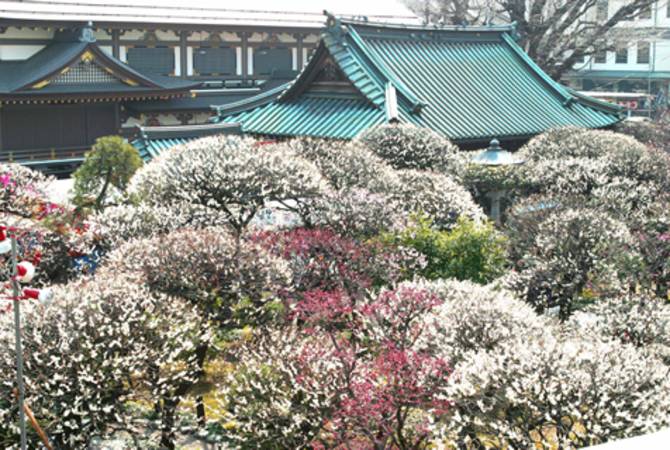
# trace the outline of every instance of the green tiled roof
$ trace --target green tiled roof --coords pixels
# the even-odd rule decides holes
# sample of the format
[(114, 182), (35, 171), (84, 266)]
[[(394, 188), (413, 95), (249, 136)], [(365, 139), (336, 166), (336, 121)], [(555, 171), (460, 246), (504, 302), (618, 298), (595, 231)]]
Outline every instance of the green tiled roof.
[(130, 142), (138, 151), (141, 158), (146, 162), (158, 156), (164, 151), (174, 147), (202, 137), (219, 134), (240, 134), (240, 129), (238, 125), (234, 124), (209, 124), (205, 125), (193, 125), (181, 126), (137, 127), (136, 138)]
[(385, 122), (385, 113), (364, 100), (355, 98), (334, 98), (305, 96), (297, 102), (274, 102), (250, 111), (240, 113), (231, 121), (244, 124), (244, 132), (258, 134), (280, 136), (313, 136), (351, 139), (363, 130)]
[(163, 151), (196, 139), (196, 137), (190, 137), (188, 138), (155, 139), (137, 139), (132, 141), (131, 144), (137, 149), (140, 156), (145, 162), (147, 162), (160, 155)]
[[(621, 110), (616, 106), (592, 101), (576, 95), (547, 76), (518, 46), (512, 37), (513, 27), (457, 27), (443, 28), (383, 25), (360, 22), (344, 22), (331, 17), (316, 52), (301, 74), (275, 98), (253, 99), (237, 103), (235, 110), (219, 107), (219, 120), (230, 123), (240, 123), (244, 132), (268, 135), (305, 135), (347, 139), (353, 137), (368, 126), (396, 119), (432, 129), (458, 142), (485, 141), (494, 138), (526, 138), (553, 128), (571, 125), (592, 128), (607, 127), (619, 121)], [(343, 96), (341, 87), (312, 89), (315, 78), (325, 61), (334, 62), (351, 87), (349, 97)]]

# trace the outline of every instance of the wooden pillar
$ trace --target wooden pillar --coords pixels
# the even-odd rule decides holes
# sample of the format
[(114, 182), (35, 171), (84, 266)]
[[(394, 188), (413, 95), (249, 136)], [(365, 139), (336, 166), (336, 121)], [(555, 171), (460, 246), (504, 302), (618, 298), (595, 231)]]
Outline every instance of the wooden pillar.
[(3, 122), (3, 106), (1, 102), (0, 103), (0, 151), (4, 150), (3, 149), (3, 138), (2, 134)]
[(248, 38), (249, 32), (241, 32), (240, 35), (241, 39), (242, 53), (242, 79), (247, 81), (248, 77), (247, 73), (248, 71)]
[(188, 31), (180, 31), (180, 44), (179, 42), (180, 49), (180, 54), (181, 76), (182, 78), (186, 78), (188, 73), (188, 69), (187, 64), (188, 64), (187, 55), (187, 47)]
[(117, 29), (113, 29), (111, 33), (112, 41), (112, 53), (113, 57), (119, 59), (120, 55), (120, 31)]
[(297, 40), (297, 59), (298, 57), (297, 66), (297, 67), (300, 72), (303, 68), (304, 58), (304, 43), (303, 45), (304, 34), (300, 33), (299, 33), (295, 35), (295, 36)]
[(122, 134), (122, 129), (121, 118), (120, 109), (121, 105), (120, 101), (115, 103), (115, 121), (117, 133), (120, 135)]

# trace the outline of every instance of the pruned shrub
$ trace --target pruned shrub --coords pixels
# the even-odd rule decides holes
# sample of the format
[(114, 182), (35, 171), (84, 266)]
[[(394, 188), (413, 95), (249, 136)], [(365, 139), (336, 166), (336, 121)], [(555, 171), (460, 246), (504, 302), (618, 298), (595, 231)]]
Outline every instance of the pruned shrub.
[(331, 190), (323, 196), (315, 199), (311, 202), (308, 213), (304, 221), (313, 226), (325, 226), (342, 235), (360, 238), (371, 237), (383, 231), (399, 229), (405, 226), (408, 216), (403, 213), (401, 203), (388, 194), (370, 191), (362, 188), (347, 188), (338, 190)]
[(427, 128), (423, 128), (408, 124), (384, 124), (369, 129), (360, 134), (356, 139), (396, 169), (406, 169), (433, 170), (456, 176), (462, 174), (462, 167), (456, 155), (460, 150), (446, 138)]
[(192, 228), (213, 226), (225, 220), (224, 215), (205, 207), (189, 204), (166, 206), (141, 203), (137, 205), (127, 204), (108, 207), (103, 211), (88, 218), (90, 227), (87, 234), (89, 241), (98, 245), (105, 250), (112, 250), (134, 239), (154, 237), (186, 227)]
[(92, 148), (86, 155), (84, 162), (73, 174), (74, 183), (72, 202), (80, 208), (94, 208), (98, 212), (121, 198), (132, 176), (144, 164), (137, 150), (121, 136), (105, 136), (97, 139)]
[(294, 328), (271, 331), (254, 337), (241, 343), (229, 353), (236, 362), (235, 368), (227, 373), (220, 387), (220, 404), (225, 413), (220, 422), (224, 439), (241, 448), (297, 448), (306, 447), (316, 439), (324, 426), (336, 402), (341, 367), (334, 355), (335, 349), (327, 341), (316, 336), (306, 336)]
[(575, 319), (574, 324), (581, 329), (592, 329), (606, 339), (618, 339), (624, 344), (630, 344), (662, 359), (670, 366), (670, 303), (667, 299), (663, 299), (649, 295), (629, 295), (615, 297), (597, 300)]
[(478, 221), (484, 219), (484, 214), (480, 207), (474, 202), (469, 192), (462, 186), (447, 176), (434, 172), (425, 172), (414, 170), (404, 170), (398, 172), (399, 182), (391, 187), (390, 196), (398, 202), (404, 213), (408, 216), (415, 214), (424, 214), (431, 219), (434, 226), (443, 229), (447, 229), (455, 225), (460, 217), (466, 217)]
[(447, 396), (454, 404), (455, 414), (444, 419), (443, 439), (483, 446), (488, 442), (493, 442), (496, 448), (560, 448), (574, 449), (655, 431), (668, 425), (669, 394), (666, 367), (655, 358), (644, 354), (634, 347), (617, 341), (607, 341), (573, 338), (563, 339), (553, 336), (546, 336), (541, 340), (529, 342), (523, 338), (507, 342), (492, 352), (472, 352), (455, 368)]
[[(75, 282), (55, 290), (55, 300), (50, 305), (24, 304), (23, 338), (25, 363), (26, 400), (53, 444), (59, 448), (85, 448), (92, 435), (102, 435), (115, 428), (127, 428), (129, 416), (126, 402), (142, 400), (142, 391), (163, 406), (165, 433), (174, 434), (174, 412), (167, 409), (181, 396), (178, 387), (198, 374), (193, 351), (195, 346), (209, 340), (208, 333), (202, 330), (201, 321), (188, 305), (176, 298), (156, 294), (122, 276)], [(0, 446), (11, 449), (18, 441), (16, 402), (3, 403), (14, 397), (15, 364), (12, 314), (0, 314), (0, 408)], [(29, 436), (31, 449), (40, 446), (38, 436), (32, 432)]]
[(634, 180), (637, 184), (652, 183), (661, 189), (667, 189), (670, 185), (670, 158), (661, 152), (648, 147), (629, 136), (609, 131), (591, 130), (569, 127), (549, 131), (533, 139), (519, 151), (519, 156), (528, 162), (521, 168), (533, 191), (553, 194), (589, 194), (596, 188), (607, 185), (613, 180), (624, 178)]
[(639, 121), (624, 120), (617, 125), (615, 130), (619, 133), (631, 136), (637, 140), (651, 147), (668, 151), (668, 143), (670, 140), (670, 131), (666, 123), (661, 122)]
[(557, 204), (552, 199), (534, 198), (524, 203), (518, 204), (509, 215), (506, 232), (510, 239), (510, 258), (517, 273), (512, 282), (513, 289), (540, 312), (550, 309), (558, 309), (558, 313), (564, 320), (587, 296), (586, 289), (597, 296), (625, 291), (641, 265), (635, 242), (626, 225), (604, 212), (571, 204)]
[(104, 273), (129, 273), (153, 290), (190, 300), (204, 316), (216, 320), (227, 328), (245, 325), (250, 322), (258, 324), (272, 316), (278, 299), (276, 293), (289, 287), (290, 271), (285, 261), (271, 255), (255, 244), (238, 239), (222, 228), (207, 228), (203, 229), (183, 229), (152, 238), (132, 241), (110, 254), (100, 270)]
[(238, 234), (243, 232), (258, 212), (273, 201), (288, 207), (298, 209), (302, 201), (322, 194), (327, 185), (316, 166), (303, 158), (274, 146), (259, 146), (254, 139), (223, 136), (200, 139), (171, 149), (156, 160), (137, 172), (131, 181), (129, 189), (131, 195), (143, 202), (158, 205), (174, 205), (191, 204), (209, 208), (223, 215), (229, 224)]
[(439, 355), (454, 365), (460, 362), (469, 352), (496, 352), (500, 346), (517, 339), (525, 339), (529, 345), (533, 345), (545, 335), (555, 330), (556, 324), (547, 317), (537, 315), (533, 309), (508, 291), (492, 285), (482, 286), (469, 281), (443, 280), (420, 280), (406, 283), (402, 286), (410, 286), (427, 291), (438, 297), (441, 301), (422, 320), (425, 330), (416, 344), (418, 348), (427, 349), (433, 354)]
[(278, 146), (290, 153), (294, 153), (316, 165), (332, 187), (336, 190), (359, 188), (377, 191), (383, 191), (388, 185), (394, 181), (394, 170), (388, 163), (364, 146), (354, 142), (347, 142), (310, 138), (295, 138)]
[(449, 230), (442, 231), (433, 228), (430, 220), (422, 216), (418, 216), (413, 224), (397, 233), (386, 233), (381, 236), (381, 242), (412, 248), (421, 254), (426, 258), (427, 264), (418, 274), (428, 279), (453, 278), (460, 280), (470, 280), (480, 283), (486, 283), (501, 275), (506, 267), (506, 252), (504, 236), (495, 230), (492, 224), (487, 222), (482, 223), (462, 218)]

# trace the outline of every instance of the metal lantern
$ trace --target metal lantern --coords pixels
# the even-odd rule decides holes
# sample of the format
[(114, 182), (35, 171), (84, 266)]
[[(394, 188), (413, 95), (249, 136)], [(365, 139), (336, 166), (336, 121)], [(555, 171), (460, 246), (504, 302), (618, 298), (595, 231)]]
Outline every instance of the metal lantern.
[[(472, 158), (471, 162), (478, 165), (490, 167), (513, 166), (522, 164), (526, 161), (517, 158), (514, 154), (502, 148), (499, 141), (493, 138), (488, 148), (478, 153)], [(491, 218), (499, 225), (501, 221), (501, 201), (506, 192), (503, 191), (493, 191), (486, 194), (491, 199)]]
[(517, 158), (510, 152), (502, 148), (499, 141), (497, 139), (493, 139), (490, 143), (490, 147), (480, 152), (472, 158), (472, 162), (476, 164), (488, 166), (502, 166), (519, 165), (524, 163), (524, 161)]

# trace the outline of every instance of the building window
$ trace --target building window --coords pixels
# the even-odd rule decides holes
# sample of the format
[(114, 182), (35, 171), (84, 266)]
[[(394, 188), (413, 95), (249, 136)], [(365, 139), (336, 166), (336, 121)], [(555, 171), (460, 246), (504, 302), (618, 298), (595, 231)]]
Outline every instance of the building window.
[(627, 47), (623, 47), (616, 50), (615, 63), (618, 64), (627, 64), (628, 62), (628, 49)]
[(254, 66), (256, 74), (261, 75), (270, 75), (274, 72), (291, 71), (293, 66), (291, 49), (287, 47), (262, 47), (254, 50)]
[(173, 48), (169, 47), (132, 47), (127, 49), (127, 61), (130, 66), (142, 72), (164, 75), (170, 75), (174, 74), (175, 68), (175, 56)]
[(647, 20), (652, 18), (652, 6), (650, 5), (648, 6), (643, 8), (640, 12), (638, 16), (639, 20)]
[(650, 42), (641, 41), (637, 43), (637, 64), (648, 64), (650, 61)]
[(607, 20), (608, 18), (609, 1), (607, 0), (598, 0), (597, 4), (596, 5), (596, 20), (599, 22), (603, 22)]
[(600, 51), (595, 54), (594, 58), (594, 62), (598, 64), (605, 64), (607, 61), (607, 55), (606, 51)]
[(205, 75), (209, 76), (222, 75), (231, 75), (236, 73), (237, 58), (235, 49), (228, 47), (217, 48), (213, 47), (200, 47), (193, 50), (193, 67), (195, 75)]

